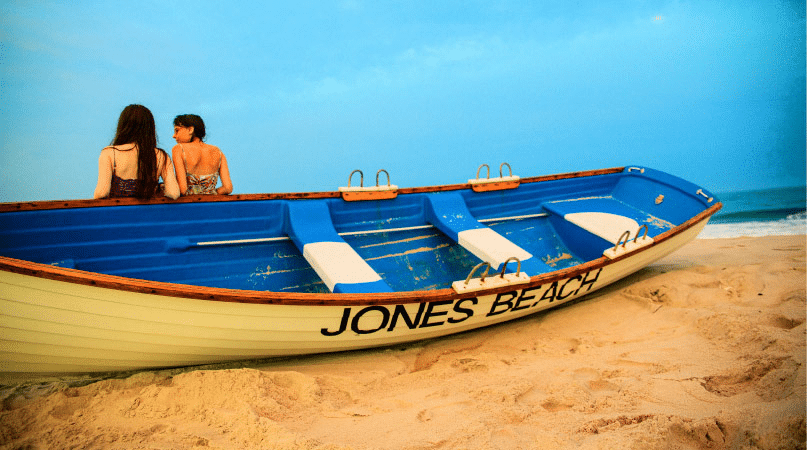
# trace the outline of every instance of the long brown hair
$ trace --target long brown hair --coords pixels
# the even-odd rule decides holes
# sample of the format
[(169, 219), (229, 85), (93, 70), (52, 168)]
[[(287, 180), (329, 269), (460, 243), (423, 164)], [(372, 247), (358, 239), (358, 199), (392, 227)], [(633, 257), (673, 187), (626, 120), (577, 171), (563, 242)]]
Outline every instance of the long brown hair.
[[(153, 150), (157, 148), (157, 139), (155, 123), (153, 116), (149, 109), (142, 105), (132, 104), (125, 107), (119, 118), (115, 137), (112, 143), (113, 146), (134, 143), (138, 151), (138, 164), (137, 177), (140, 181), (136, 195), (140, 198), (149, 198), (154, 196), (158, 185), (161, 168), (157, 167), (158, 163), (156, 154)], [(157, 149), (164, 154), (163, 163), (167, 155), (163, 150)]]

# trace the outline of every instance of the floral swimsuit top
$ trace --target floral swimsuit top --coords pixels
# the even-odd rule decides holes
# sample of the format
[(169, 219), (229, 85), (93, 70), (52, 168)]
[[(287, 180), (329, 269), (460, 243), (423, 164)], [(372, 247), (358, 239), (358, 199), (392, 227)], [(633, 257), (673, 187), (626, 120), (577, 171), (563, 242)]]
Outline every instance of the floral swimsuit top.
[[(221, 164), (221, 153), (220, 156), (218, 166), (215, 173), (204, 175), (198, 175), (186, 173), (186, 178), (188, 186), (186, 192), (182, 195), (189, 195), (204, 194), (208, 195), (217, 194), (216, 189), (218, 182), (219, 171)], [(183, 157), (183, 163), (185, 160), (185, 156), (184, 147), (181, 146)]]
[(111, 184), (109, 197), (136, 197), (138, 189), (142, 181), (138, 179), (125, 179), (121, 178), (116, 175), (116, 163), (115, 159), (116, 151), (113, 147), (113, 166)]

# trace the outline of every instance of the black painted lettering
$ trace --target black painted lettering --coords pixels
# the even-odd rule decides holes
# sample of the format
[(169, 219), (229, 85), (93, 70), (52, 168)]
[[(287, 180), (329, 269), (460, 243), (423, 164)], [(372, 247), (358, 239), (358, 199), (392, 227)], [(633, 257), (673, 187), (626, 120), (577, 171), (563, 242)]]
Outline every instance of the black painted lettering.
[(442, 325), (445, 321), (430, 323), (429, 320), (435, 317), (445, 316), (448, 314), (448, 310), (442, 311), (434, 311), (435, 307), (441, 307), (452, 303), (452, 300), (445, 300), (443, 301), (429, 302), (424, 315), (420, 328)]
[[(505, 312), (513, 308), (512, 300), (516, 298), (519, 292), (515, 291), (511, 291), (509, 292), (499, 293), (491, 307), (490, 311), (488, 312), (487, 317), (500, 314)], [(499, 306), (505, 306), (505, 309), (497, 310)], [(509, 298), (503, 301), (502, 301), (504, 296), (509, 296)]]
[(575, 292), (575, 296), (584, 286), (588, 286), (586, 292), (590, 291), (593, 285), (597, 280), (602, 270), (603, 269), (599, 269), (593, 279), (589, 280), (589, 276), (592, 272), (587, 272), (583, 279), (579, 288)]
[(321, 334), (325, 336), (335, 336), (340, 334), (345, 331), (350, 313), (352, 308), (345, 308), (342, 317), (341, 322), (337, 331), (330, 331), (325, 328), (321, 328)]
[(533, 295), (528, 296), (527, 294), (534, 290), (540, 288), (540, 285), (538, 288), (534, 288), (528, 289), (523, 290), (511, 310), (512, 311), (516, 311), (529, 308), (531, 305), (525, 305), (521, 306), (522, 302), (533, 299), (536, 297)]
[(564, 290), (569, 284), (571, 282), (574, 280), (582, 280), (582, 279), (579, 275), (574, 277), (567, 280), (563, 285), (558, 292), (556, 300), (563, 300), (578, 292), (575, 290), (565, 295), (563, 294)]
[(420, 303), (414, 319), (411, 318), (403, 305), (396, 305), (395, 309), (392, 315), (389, 326), (387, 331), (392, 331), (397, 325), (398, 317), (402, 318), (408, 328), (413, 329), (417, 328), (425, 308), (425, 303)]
[[(538, 305), (539, 304), (541, 300), (539, 298), (539, 300), (532, 304), (531, 307), (534, 307)], [(542, 288), (542, 285), (540, 285), (536, 287), (529, 290), (537, 290)]]
[[(351, 324), (351, 329), (358, 334), (368, 334), (376, 332), (387, 326), (390, 318), (390, 314), (387, 308), (383, 306), (375, 305), (364, 308), (355, 314)], [(382, 316), (380, 325), (374, 328), (363, 329), (359, 327), (359, 322), (364, 315), (372, 311), (376, 311), (380, 312)]]
[(455, 303), (453, 307), (453, 311), (465, 315), (464, 317), (456, 318), (452, 317), (447, 320), (448, 322), (453, 324), (462, 322), (473, 316), (474, 312), (473, 309), (467, 308), (463, 308), (462, 304), (469, 301), (474, 305), (478, 304), (478, 299), (474, 297), (474, 298), (461, 299)]
[(557, 291), (558, 283), (556, 280), (544, 293), (540, 299), (539, 302), (544, 300), (548, 300), (549, 302), (553, 302), (555, 299), (557, 295)]

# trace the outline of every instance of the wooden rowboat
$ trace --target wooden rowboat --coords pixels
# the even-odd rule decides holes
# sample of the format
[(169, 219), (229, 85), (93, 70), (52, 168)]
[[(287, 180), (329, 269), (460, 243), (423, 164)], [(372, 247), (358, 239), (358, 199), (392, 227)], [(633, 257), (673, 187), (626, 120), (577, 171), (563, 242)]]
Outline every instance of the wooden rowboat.
[(639, 270), (694, 239), (722, 204), (705, 189), (663, 172), (641, 167), (625, 167), (530, 178), (502, 174), (497, 178), (476, 178), (460, 184), (401, 189), (389, 183), (369, 187), (349, 185), (335, 192), (185, 197), (175, 200), (109, 199), (0, 204), (0, 372), (60, 373), (113, 371), (176, 366), (376, 347), (441, 336), (515, 319), (583, 296)]

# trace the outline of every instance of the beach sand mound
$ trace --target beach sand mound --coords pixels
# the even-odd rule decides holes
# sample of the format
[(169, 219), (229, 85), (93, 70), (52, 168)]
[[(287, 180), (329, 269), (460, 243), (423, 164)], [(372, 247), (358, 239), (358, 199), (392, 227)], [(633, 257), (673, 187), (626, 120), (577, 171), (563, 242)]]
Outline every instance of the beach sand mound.
[(805, 236), (781, 237), (698, 240), (656, 264), (577, 303), (498, 326), (441, 339), (376, 350), (168, 371), (145, 371), (124, 378), (39, 380), (6, 386), (0, 418), (0, 449), (663, 449), (805, 449)]

